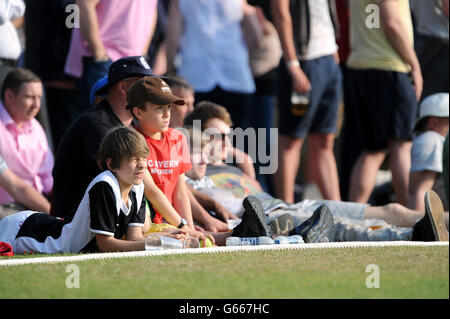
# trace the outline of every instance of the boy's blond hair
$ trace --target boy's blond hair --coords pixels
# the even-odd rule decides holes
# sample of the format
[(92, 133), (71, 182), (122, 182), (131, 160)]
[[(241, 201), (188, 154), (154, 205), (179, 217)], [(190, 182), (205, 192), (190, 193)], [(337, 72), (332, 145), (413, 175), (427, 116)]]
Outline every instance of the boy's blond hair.
[(103, 139), (99, 148), (99, 160), (103, 169), (108, 169), (106, 162), (109, 157), (111, 160), (110, 169), (115, 169), (119, 168), (123, 160), (129, 160), (135, 157), (143, 157), (147, 158), (149, 153), (149, 148), (143, 136), (134, 129), (127, 127), (118, 127), (109, 131)]

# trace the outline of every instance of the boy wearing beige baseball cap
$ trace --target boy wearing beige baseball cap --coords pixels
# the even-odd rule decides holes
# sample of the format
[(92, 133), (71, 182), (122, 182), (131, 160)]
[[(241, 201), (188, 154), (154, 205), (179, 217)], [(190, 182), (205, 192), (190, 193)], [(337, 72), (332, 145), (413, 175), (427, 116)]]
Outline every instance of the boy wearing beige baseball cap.
[[(128, 103), (127, 107), (133, 114), (136, 129), (144, 136), (150, 149), (147, 165), (148, 170), (154, 182), (164, 194), (172, 205), (176, 207), (181, 216), (173, 212), (168, 215), (164, 212), (164, 218), (171, 224), (180, 228), (185, 226), (194, 228), (192, 216), (189, 205), (189, 200), (185, 195), (184, 173), (191, 169), (189, 151), (186, 140), (182, 133), (169, 127), (170, 119), (170, 110), (173, 104), (178, 105), (184, 105), (184, 100), (173, 95), (169, 86), (163, 79), (152, 77), (144, 77), (136, 82), (128, 92), (127, 97)], [(157, 224), (163, 224), (163, 217), (156, 208), (151, 220)]]
[[(144, 177), (145, 191), (146, 197), (159, 207), (150, 207), (152, 222), (156, 224), (151, 227), (149, 232), (164, 230), (167, 222), (173, 227), (180, 228), (187, 231), (192, 236), (198, 237), (206, 245), (205, 237), (218, 245), (225, 245), (226, 238), (233, 236), (243, 237), (256, 236), (269, 236), (269, 232), (264, 214), (254, 209), (248, 209), (242, 219), (242, 227), (232, 233), (228, 232), (216, 233), (206, 233), (196, 230), (193, 221), (190, 201), (186, 187), (185, 173), (193, 167), (190, 161), (190, 152), (185, 135), (179, 131), (169, 127), (170, 119), (170, 110), (172, 106), (176, 107), (184, 105), (185, 101), (173, 95), (171, 90), (167, 83), (161, 78), (147, 76), (137, 81), (128, 92), (127, 97), (128, 103), (127, 107), (132, 113), (136, 124), (135, 127), (145, 138), (150, 150), (147, 160), (147, 168), (151, 176)], [(155, 189), (155, 184), (168, 200), (164, 201)]]

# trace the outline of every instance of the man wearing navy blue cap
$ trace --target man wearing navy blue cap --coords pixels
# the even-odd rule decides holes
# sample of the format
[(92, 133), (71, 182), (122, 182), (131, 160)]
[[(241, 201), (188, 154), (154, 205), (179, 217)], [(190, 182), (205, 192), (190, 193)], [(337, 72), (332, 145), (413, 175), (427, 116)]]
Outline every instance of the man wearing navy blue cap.
[(110, 65), (108, 73), (108, 82), (98, 90), (95, 95), (107, 95), (97, 106), (86, 111), (70, 126), (62, 139), (56, 152), (53, 174), (54, 181), (51, 214), (68, 220), (72, 219), (87, 187), (93, 178), (102, 172), (97, 162), (97, 156), (99, 145), (103, 138), (110, 129), (120, 126), (130, 126), (132, 119), (132, 114), (126, 109), (127, 101), (127, 92), (138, 79), (144, 76), (155, 76), (144, 57), (139, 56), (121, 58)]

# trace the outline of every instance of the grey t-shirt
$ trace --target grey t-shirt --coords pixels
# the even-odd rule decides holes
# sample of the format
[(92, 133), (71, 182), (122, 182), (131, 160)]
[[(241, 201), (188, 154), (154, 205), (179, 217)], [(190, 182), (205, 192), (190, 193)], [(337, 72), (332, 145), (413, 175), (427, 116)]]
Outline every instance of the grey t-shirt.
[(445, 137), (434, 131), (427, 131), (414, 138), (413, 145), (411, 151), (411, 172), (432, 171), (437, 173), (436, 179), (432, 189), (437, 192), (443, 203), (444, 210), (448, 212), (448, 204), (444, 189), (444, 184), (442, 172), (443, 172), (443, 148)]
[(444, 137), (438, 133), (430, 130), (423, 133), (418, 136), (414, 139), (413, 144), (411, 151), (411, 172), (418, 172), (426, 170), (433, 171), (438, 173), (442, 173), (443, 168), (442, 162)]

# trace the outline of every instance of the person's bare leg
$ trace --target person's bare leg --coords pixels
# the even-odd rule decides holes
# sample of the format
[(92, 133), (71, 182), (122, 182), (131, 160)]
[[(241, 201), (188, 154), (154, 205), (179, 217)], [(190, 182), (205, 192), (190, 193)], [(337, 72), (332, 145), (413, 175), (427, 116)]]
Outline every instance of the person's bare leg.
[(312, 174), (313, 181), (316, 183), (319, 188), (324, 199), (339, 201), (341, 200), (337, 167), (334, 152), (334, 144), (335, 134), (310, 134), (308, 139), (309, 143), (308, 156), (308, 164), (309, 170)]
[(350, 182), (349, 199), (350, 202), (367, 203), (368, 200), (374, 188), (378, 171), (386, 156), (386, 151), (369, 152), (365, 151), (359, 157), (352, 170)]
[(424, 217), (424, 212), (415, 211), (407, 208), (399, 204), (395, 203), (391, 203), (383, 206), (369, 206), (366, 208), (364, 218), (369, 219), (381, 219), (392, 225), (400, 227), (413, 227), (415, 223), (419, 220)]
[(399, 140), (395, 140), (389, 142), (389, 148), (391, 156), (390, 161), (390, 169), (392, 173), (392, 185), (397, 198), (397, 201), (401, 204), (406, 206), (408, 199), (408, 194), (409, 176), (411, 164), (411, 152), (412, 142)]
[(295, 138), (284, 135), (280, 135), (278, 149), (279, 149), (278, 160), (278, 169), (274, 176), (275, 190), (277, 197), (288, 203), (294, 203), (294, 190), (295, 182), (300, 164), (301, 151), (304, 139), (299, 138)]

